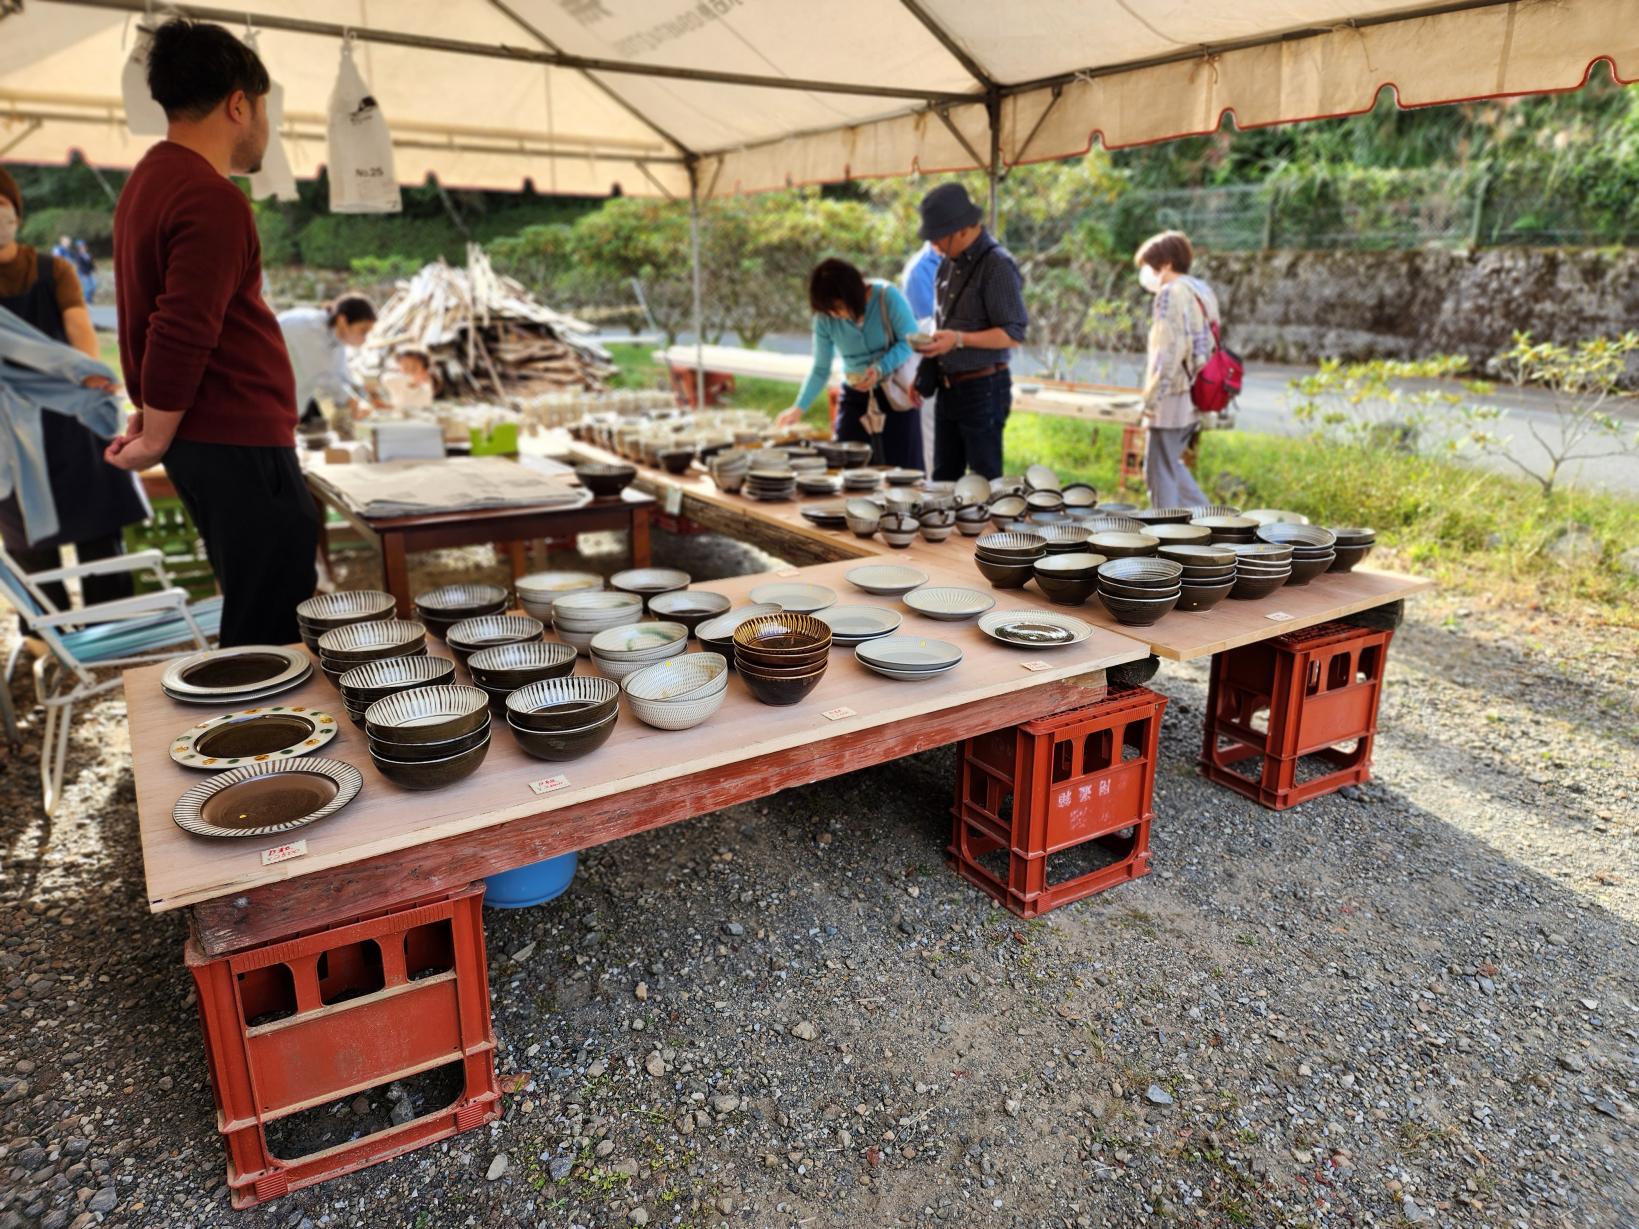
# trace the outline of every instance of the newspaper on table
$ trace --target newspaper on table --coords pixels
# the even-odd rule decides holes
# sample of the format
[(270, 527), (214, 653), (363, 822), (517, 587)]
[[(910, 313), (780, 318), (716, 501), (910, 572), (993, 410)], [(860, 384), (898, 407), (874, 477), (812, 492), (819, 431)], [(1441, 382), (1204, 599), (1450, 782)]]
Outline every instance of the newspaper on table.
[(383, 463), (313, 464), (309, 471), (312, 478), (332, 492), (355, 513), (368, 518), (384, 518), (511, 507), (568, 506), (585, 501), (589, 495), (573, 482), (573, 475), (546, 474), (502, 457), (464, 459), (410, 460)]

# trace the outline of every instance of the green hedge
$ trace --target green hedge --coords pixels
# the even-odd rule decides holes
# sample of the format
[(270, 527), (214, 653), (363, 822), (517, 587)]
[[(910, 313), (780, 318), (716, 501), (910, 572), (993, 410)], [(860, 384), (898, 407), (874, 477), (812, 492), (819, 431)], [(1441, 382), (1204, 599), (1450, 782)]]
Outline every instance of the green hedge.
[(59, 236), (65, 233), (94, 245), (112, 239), (112, 210), (86, 207), (59, 207), (25, 211), (23, 224), (19, 233), (20, 240), (42, 251), (49, 251), (56, 243)]

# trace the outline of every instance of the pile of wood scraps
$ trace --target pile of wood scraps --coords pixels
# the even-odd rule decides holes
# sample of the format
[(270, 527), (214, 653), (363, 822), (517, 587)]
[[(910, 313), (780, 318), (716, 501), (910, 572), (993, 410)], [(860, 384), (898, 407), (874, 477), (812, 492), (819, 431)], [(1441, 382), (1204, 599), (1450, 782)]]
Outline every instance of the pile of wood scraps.
[(425, 266), (383, 306), (361, 359), (367, 376), (390, 367), (398, 350), (415, 347), (427, 351), (442, 381), (443, 397), (493, 396), (501, 398), (555, 388), (601, 391), (616, 368), (605, 349), (591, 340), (592, 326), (540, 304), (517, 280), (497, 274), (481, 248), (469, 244), (466, 269), (455, 269), (440, 261)]

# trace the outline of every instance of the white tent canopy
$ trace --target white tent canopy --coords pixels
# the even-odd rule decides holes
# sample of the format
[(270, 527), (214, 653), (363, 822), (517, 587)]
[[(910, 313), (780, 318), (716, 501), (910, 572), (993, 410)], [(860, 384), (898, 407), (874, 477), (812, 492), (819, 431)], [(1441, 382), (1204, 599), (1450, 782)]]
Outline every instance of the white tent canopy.
[[(1113, 148), (1216, 130), (1227, 113), (1242, 127), (1366, 111), (1385, 84), (1408, 106), (1577, 88), (1600, 58), (1625, 82), (1639, 77), (1639, 0), (1471, 0), (1434, 6), (1390, 0), (825, 0), (380, 0), (222, 0), (213, 7), (181, 5), (190, 15), (257, 30), (261, 55), (285, 90), (285, 144), (297, 176), (313, 176), (325, 160), (324, 114), (344, 33), (357, 38), (359, 64), (393, 129), (399, 178), (412, 185), (435, 173), (443, 184), (581, 194), (688, 195), (692, 179), (707, 197), (866, 177), (1005, 167), (1085, 152), (1096, 139)], [(130, 167), (150, 141), (126, 132), (118, 80), (144, 0), (0, 0), (0, 159), (59, 163), (76, 150), (97, 166)]]

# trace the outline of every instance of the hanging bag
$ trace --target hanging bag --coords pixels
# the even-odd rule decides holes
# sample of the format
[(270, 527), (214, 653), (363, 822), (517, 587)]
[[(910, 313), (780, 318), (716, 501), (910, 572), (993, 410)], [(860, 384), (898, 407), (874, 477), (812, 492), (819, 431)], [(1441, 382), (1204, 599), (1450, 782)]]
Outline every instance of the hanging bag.
[[(923, 397), (917, 387), (917, 376), (922, 358), (914, 353), (901, 366), (881, 379), (880, 384), (892, 410), (909, 411), (921, 408)], [(888, 283), (879, 281), (879, 306), (887, 347), (890, 351), (898, 343), (888, 308)]]
[[(284, 202), (292, 202), (299, 199), (295, 178), (288, 159), (282, 136), (284, 89), (278, 81), (271, 81), (265, 104), (270, 136), (260, 169), (249, 177), (251, 196), (257, 200), (272, 198)], [(257, 37), (253, 30), (247, 29), (243, 41), (254, 51), (259, 52)]]
[(1192, 380), (1190, 388), (1191, 401), (1197, 410), (1204, 413), (1218, 413), (1226, 410), (1242, 390), (1244, 375), (1244, 363), (1240, 357), (1222, 346), (1220, 324), (1212, 320), (1200, 295), (1191, 291), (1208, 323), (1213, 342), (1213, 350), (1206, 362)]
[(334, 213), (396, 213), (401, 211), (401, 196), (395, 172), (391, 135), (384, 115), (353, 61), (351, 39), (342, 42), (340, 69), (329, 101), (328, 128), (330, 207)]
[(147, 26), (139, 24), (131, 52), (123, 67), (121, 77), (121, 91), (128, 132), (137, 136), (164, 136), (168, 129), (168, 122), (163, 110), (151, 95), (147, 80), (147, 66), (153, 43), (153, 30)]

